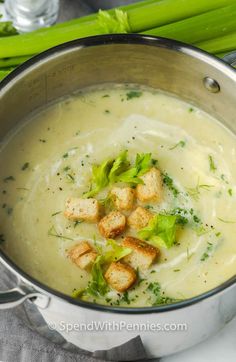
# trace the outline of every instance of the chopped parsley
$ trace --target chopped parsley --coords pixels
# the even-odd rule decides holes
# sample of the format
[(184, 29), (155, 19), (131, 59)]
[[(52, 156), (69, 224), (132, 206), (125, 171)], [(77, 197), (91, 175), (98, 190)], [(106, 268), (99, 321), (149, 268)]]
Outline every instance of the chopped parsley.
[(132, 98), (137, 98), (141, 97), (143, 93), (141, 92), (143, 91), (137, 91), (133, 90), (126, 93), (126, 99), (129, 100), (134, 99)]
[(50, 215), (53, 217), (61, 213), (61, 211), (57, 211), (59, 212), (56, 212)]
[(154, 283), (150, 283), (147, 288), (147, 291), (151, 292), (155, 297), (155, 299), (152, 305), (154, 306), (161, 305), (171, 304), (172, 303), (177, 302), (180, 300), (178, 299), (166, 296), (165, 297), (165, 293), (161, 290), (161, 287), (159, 283), (157, 282), (152, 282)]
[(173, 193), (174, 197), (177, 197), (178, 196), (180, 192), (179, 191), (175, 186), (172, 178), (166, 173), (164, 173), (163, 176), (163, 182), (169, 189)]
[(206, 250), (202, 255), (200, 260), (203, 261), (204, 261), (209, 258), (213, 249), (213, 244), (209, 242), (208, 241), (208, 245)]
[(174, 150), (175, 148), (179, 147), (183, 148), (186, 144), (186, 142), (182, 140), (180, 141), (170, 148), (168, 149), (170, 150)]
[(210, 169), (210, 171), (214, 172), (218, 169), (217, 168), (215, 164), (215, 162), (212, 156), (210, 154), (208, 157)]
[(24, 163), (24, 164), (21, 168), (22, 171), (27, 170), (25, 169), (29, 168), (29, 162), (28, 162)]
[(231, 197), (233, 194), (233, 193), (232, 189), (228, 189), (228, 193)]
[(15, 181), (15, 178), (13, 176), (9, 176), (3, 179), (3, 181), (7, 183), (9, 181)]

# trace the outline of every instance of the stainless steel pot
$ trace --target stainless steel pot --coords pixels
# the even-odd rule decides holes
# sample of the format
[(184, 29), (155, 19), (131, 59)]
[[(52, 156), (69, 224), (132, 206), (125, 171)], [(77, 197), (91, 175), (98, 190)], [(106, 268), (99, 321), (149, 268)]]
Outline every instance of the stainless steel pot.
[[(106, 35), (71, 42), (51, 49), (33, 58), (21, 66), (0, 83), (0, 135), (1, 139), (8, 132), (23, 118), (52, 102), (81, 88), (102, 83), (136, 83), (159, 89), (174, 94), (213, 115), (236, 133), (235, 107), (236, 103), (236, 73), (234, 69), (218, 59), (192, 47), (172, 40), (136, 35)], [(69, 341), (84, 349), (92, 351), (111, 348), (124, 342), (139, 334), (150, 357), (164, 356), (184, 349), (196, 344), (214, 334), (236, 315), (236, 276), (214, 289), (197, 297), (171, 305), (135, 309), (102, 306), (73, 299), (42, 284), (28, 275), (1, 250), (0, 260), (8, 269), (18, 277), (19, 283), (14, 290), (0, 293), (0, 309), (13, 307), (28, 299), (37, 305), (44, 318)], [(107, 330), (79, 332), (74, 324), (91, 324), (95, 321), (118, 323), (124, 322), (127, 326), (111, 332)], [(187, 327), (176, 332), (175, 327), (168, 331), (164, 326), (183, 324)], [(151, 323), (159, 324), (161, 331), (155, 332), (149, 328)], [(126, 323), (137, 326), (136, 330), (129, 331)], [(74, 325), (73, 330), (68, 333), (66, 325)], [(147, 327), (140, 331), (137, 324)]]

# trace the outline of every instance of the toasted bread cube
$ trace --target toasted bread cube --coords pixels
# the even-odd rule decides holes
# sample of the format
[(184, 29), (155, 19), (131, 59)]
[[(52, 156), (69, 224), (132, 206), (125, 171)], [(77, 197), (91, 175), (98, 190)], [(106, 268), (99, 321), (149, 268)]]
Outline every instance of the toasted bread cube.
[(69, 250), (68, 255), (72, 262), (82, 269), (88, 269), (92, 264), (95, 260), (98, 254), (95, 251), (87, 241), (82, 241), (74, 246)]
[(95, 261), (97, 257), (98, 254), (94, 251), (92, 251), (87, 253), (86, 253), (80, 256), (76, 261), (76, 265), (82, 269), (89, 269)]
[(142, 270), (147, 269), (151, 266), (151, 265), (156, 259), (160, 252), (158, 248), (154, 247), (139, 239), (132, 237), (127, 236), (122, 242), (122, 246), (132, 249), (132, 252), (123, 259), (126, 263), (129, 263), (132, 267), (136, 269), (138, 268)]
[(118, 211), (113, 211), (101, 219), (98, 225), (99, 231), (103, 237), (108, 238), (113, 238), (117, 236), (122, 233), (125, 229), (126, 223), (126, 218), (123, 214)]
[(118, 210), (128, 210), (132, 209), (134, 201), (134, 195), (135, 193), (133, 189), (129, 187), (121, 188), (117, 187), (113, 187), (111, 191), (111, 195), (113, 196), (115, 205)]
[(130, 266), (126, 264), (119, 262), (114, 262), (112, 263), (111, 263), (105, 274), (105, 278), (110, 286), (119, 292), (123, 292), (130, 288), (135, 282), (137, 277), (136, 274), (135, 270)]
[(67, 199), (66, 204), (64, 215), (69, 219), (75, 221), (83, 220), (87, 221), (94, 222), (98, 221), (99, 215), (99, 204), (97, 200), (92, 198), (87, 199), (79, 198), (71, 198)]
[(136, 193), (137, 197), (141, 202), (145, 202), (153, 200), (156, 201), (161, 201), (162, 195), (162, 181), (161, 172), (157, 169), (153, 167), (147, 172), (142, 176), (140, 178), (143, 180), (144, 184), (138, 184), (136, 189)]
[(127, 222), (128, 220), (128, 225), (132, 228), (138, 230), (147, 226), (149, 222), (153, 216), (153, 214), (145, 208), (138, 206), (129, 216)]
[(90, 244), (86, 241), (83, 241), (75, 245), (69, 250), (68, 255), (72, 261), (74, 261), (82, 255), (89, 252), (93, 250), (93, 249)]

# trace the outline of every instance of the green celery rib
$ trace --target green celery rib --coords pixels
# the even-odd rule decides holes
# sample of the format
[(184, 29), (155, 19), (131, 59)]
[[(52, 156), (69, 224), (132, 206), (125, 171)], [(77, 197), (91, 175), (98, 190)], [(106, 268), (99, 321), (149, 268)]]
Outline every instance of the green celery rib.
[(19, 65), (20, 64), (21, 64), (33, 56), (33, 55), (29, 56), (24, 56), (9, 58), (4, 58), (0, 59), (0, 68), (6, 68)]
[(10, 37), (12, 38), (4, 38), (0, 39), (0, 58), (12, 57), (25, 56), (38, 53), (45, 50), (50, 48), (50, 47), (58, 45), (68, 41), (89, 36), (92, 36), (105, 33), (96, 22), (86, 22), (79, 25), (71, 25), (71, 26), (53, 29), (46, 33), (42, 32), (34, 32)]
[(128, 12), (129, 16), (129, 22), (133, 33), (134, 32), (140, 32), (146, 29), (156, 28), (157, 27), (168, 24), (200, 14), (230, 5), (235, 4), (235, 0), (164, 0), (155, 4), (151, 4), (148, 6), (141, 9), (133, 9), (132, 11)]
[[(53, 28), (60, 28), (71, 25), (75, 25), (90, 21), (95, 21), (97, 18), (97, 13), (93, 13), (79, 18), (74, 19), (61, 23), (59, 23), (53, 26)], [(163, 1), (164, 0), (145, 0), (140, 2), (118, 7), (116, 9), (119, 9), (125, 11), (129, 11), (134, 9), (138, 9), (151, 4)], [(52, 27), (50, 28), (43, 28), (36, 31), (38, 32), (46, 32), (51, 29), (52, 29)], [(106, 11), (112, 15), (115, 13), (115, 9), (110, 9)]]
[(235, 32), (216, 38), (208, 40), (203, 42), (197, 43), (195, 45), (200, 48), (206, 51), (213, 53), (228, 53), (236, 49), (236, 30), (235, 28)]
[(236, 2), (235, 4), (212, 11), (196, 16), (177, 22), (164, 26), (146, 31), (142, 32), (145, 34), (158, 36), (170, 38), (192, 44), (194, 44), (210, 39), (222, 36), (225, 34), (236, 31)]
[(13, 71), (14, 68), (9, 69), (3, 70), (0, 69), (0, 81)]
[[(24, 56), (38, 53), (51, 47), (67, 41), (89, 36), (104, 34), (105, 32), (96, 21), (91, 20), (77, 24), (73, 24), (63, 27), (53, 27), (47, 31), (40, 32), (36, 32), (14, 36), (9, 39), (5, 38), (0, 39), (0, 58), (11, 57)], [(142, 31), (161, 24), (171, 22), (177, 19), (182, 19), (197, 14), (205, 12), (230, 3), (234, 3), (236, 0), (161, 0), (140, 8), (133, 8), (127, 12), (132, 32)], [(173, 24), (169, 24), (172, 30), (172, 37), (174, 37)], [(158, 35), (158, 28), (153, 30), (154, 35)], [(193, 33), (184, 27), (184, 33)], [(226, 7), (216, 11), (222, 12)], [(204, 22), (205, 29), (207, 23), (204, 17), (205, 23)], [(150, 30), (147, 34), (153, 34)], [(229, 12), (231, 9), (226, 13), (230, 16)], [(206, 15), (211, 14), (209, 11)]]

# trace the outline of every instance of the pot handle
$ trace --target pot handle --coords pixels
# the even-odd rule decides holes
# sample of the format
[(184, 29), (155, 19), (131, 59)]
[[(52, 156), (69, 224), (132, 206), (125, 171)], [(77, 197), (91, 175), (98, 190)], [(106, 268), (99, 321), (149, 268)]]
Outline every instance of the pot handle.
[(18, 306), (28, 300), (32, 302), (42, 309), (47, 308), (48, 305), (50, 300), (48, 296), (39, 293), (32, 290), (22, 289), (18, 287), (17, 287), (7, 291), (0, 291), (0, 310), (6, 309), (10, 309)]
[(223, 60), (227, 63), (233, 67), (235, 67), (236, 65), (236, 51), (235, 51), (233, 52), (232, 52), (228, 54), (227, 54), (221, 59)]

